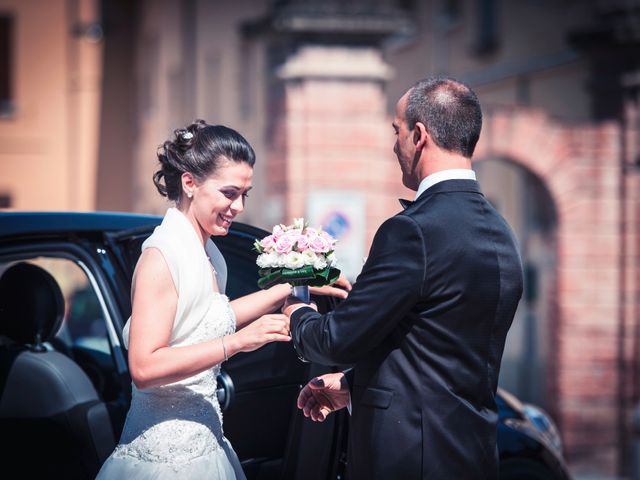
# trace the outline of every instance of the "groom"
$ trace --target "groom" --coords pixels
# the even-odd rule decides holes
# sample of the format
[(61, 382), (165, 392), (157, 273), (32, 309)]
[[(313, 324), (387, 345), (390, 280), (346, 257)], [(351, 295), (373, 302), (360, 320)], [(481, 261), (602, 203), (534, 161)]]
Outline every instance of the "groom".
[(291, 318), (291, 333), (298, 353), (307, 360), (329, 365), (354, 364), (347, 377), (342, 373), (327, 374), (312, 380), (301, 392), (297, 403), (312, 420), (321, 421), (332, 411), (351, 405), (348, 475), (349, 480), (393, 478), (443, 480), (496, 479), (498, 475), (496, 428), (498, 417), (495, 396), (504, 342), (522, 292), (522, 268), (514, 236), (506, 222), (483, 197), (471, 166), (471, 158), (481, 130), (482, 116), (478, 98), (468, 87), (452, 79), (436, 78), (419, 81), (398, 101), (393, 125), (397, 138), (394, 148), (401, 169), (403, 185), (416, 192), (415, 202), (408, 202), (405, 210), (384, 222), (376, 234), (367, 260), (348, 298), (332, 312), (322, 316), (311, 307), (290, 298), (284, 310)]

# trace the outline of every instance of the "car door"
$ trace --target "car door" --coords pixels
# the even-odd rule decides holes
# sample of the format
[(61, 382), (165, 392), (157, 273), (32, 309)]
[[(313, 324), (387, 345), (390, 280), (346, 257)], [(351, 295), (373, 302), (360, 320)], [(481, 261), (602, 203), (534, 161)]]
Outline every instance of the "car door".
[(38, 266), (48, 272), (59, 286), (66, 306), (64, 320), (59, 330), (50, 341), (48, 347), (70, 357), (86, 374), (93, 384), (100, 400), (105, 403), (117, 438), (122, 428), (130, 399), (128, 374), (125, 356), (114, 327), (118, 313), (105, 273), (104, 263), (100, 259), (104, 251), (101, 244), (73, 235), (60, 235), (56, 237), (49, 235), (40, 239), (35, 237), (3, 242), (0, 251), (0, 274), (16, 262), (24, 262)]
[[(300, 362), (290, 342), (273, 342), (253, 352), (238, 354), (223, 364), (218, 383), (218, 396), (224, 411), (224, 430), (240, 459), (248, 479), (274, 479), (283, 478), (318, 479), (335, 478), (343, 430), (339, 427), (345, 422), (342, 414), (322, 424), (314, 424), (302, 416), (294, 404), (300, 388), (311, 376), (330, 370), (326, 367)], [(252, 246), (255, 239), (263, 237), (267, 233), (251, 227), (235, 224), (228, 236), (212, 238), (225, 257), (228, 269), (226, 295), (232, 300), (257, 290), (258, 271)], [(121, 259), (121, 264), (131, 276), (143, 242), (151, 232), (136, 230), (110, 235), (109, 241)], [(318, 299), (322, 308), (329, 308), (331, 302), (326, 299)]]

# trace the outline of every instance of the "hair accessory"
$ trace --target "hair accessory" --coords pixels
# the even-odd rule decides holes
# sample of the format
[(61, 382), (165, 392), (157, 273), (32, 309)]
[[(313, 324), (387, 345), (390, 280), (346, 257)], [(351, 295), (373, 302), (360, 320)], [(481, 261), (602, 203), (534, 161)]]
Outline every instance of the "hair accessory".
[(194, 134), (188, 131), (186, 131), (182, 133), (181, 136), (183, 140), (189, 140), (193, 138)]

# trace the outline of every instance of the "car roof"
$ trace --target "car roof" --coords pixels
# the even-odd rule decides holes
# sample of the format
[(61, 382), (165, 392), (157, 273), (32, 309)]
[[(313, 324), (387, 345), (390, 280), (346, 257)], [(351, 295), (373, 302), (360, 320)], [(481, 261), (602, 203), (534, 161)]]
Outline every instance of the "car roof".
[(155, 215), (151, 215), (111, 212), (0, 212), (0, 236), (7, 236), (52, 232), (61, 233), (87, 231), (116, 231), (155, 225), (161, 223), (162, 217)]
[[(146, 214), (115, 212), (0, 212), (0, 237), (11, 237), (34, 234), (54, 233), (59, 234), (78, 232), (101, 232), (108, 231), (115, 232), (147, 227), (152, 227), (161, 223), (163, 216)], [(238, 222), (233, 222), (231, 229), (235, 233), (245, 237), (259, 238), (267, 234), (264, 230)]]

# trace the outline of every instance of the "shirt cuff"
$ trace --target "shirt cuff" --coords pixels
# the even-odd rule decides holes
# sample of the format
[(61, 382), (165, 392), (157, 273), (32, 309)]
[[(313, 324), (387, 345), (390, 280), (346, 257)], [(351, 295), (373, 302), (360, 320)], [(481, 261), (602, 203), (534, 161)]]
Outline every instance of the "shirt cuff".
[(306, 304), (298, 304), (290, 314), (290, 318), (293, 323), (297, 323), (302, 315), (308, 312), (312, 312), (317, 313), (317, 311), (310, 307)]
[(307, 305), (309, 304), (301, 303), (296, 305), (292, 308), (292, 309), (289, 315), (291, 317), (292, 317), (294, 313), (302, 308), (311, 308)]

